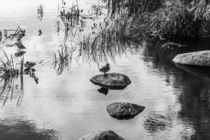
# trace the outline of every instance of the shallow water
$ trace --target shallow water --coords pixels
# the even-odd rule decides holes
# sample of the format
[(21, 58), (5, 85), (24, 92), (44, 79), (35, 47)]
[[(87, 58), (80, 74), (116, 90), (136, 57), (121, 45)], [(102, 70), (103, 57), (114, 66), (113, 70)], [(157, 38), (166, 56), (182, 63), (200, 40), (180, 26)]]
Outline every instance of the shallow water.
[[(120, 56), (116, 56), (115, 61), (108, 61), (111, 65), (111, 72), (117, 72), (125, 74), (130, 77), (132, 84), (123, 90), (110, 90), (106, 96), (98, 92), (99, 87), (92, 84), (89, 80), (91, 77), (99, 73), (97, 63), (82, 61), (78, 63), (73, 61), (70, 70), (64, 70), (62, 74), (58, 75), (53, 65), (53, 54), (59, 44), (63, 44), (63, 33), (56, 34), (55, 22), (57, 19), (57, 8), (58, 4), (56, 0), (38, 0), (34, 1), (22, 0), (2, 0), (0, 7), (0, 29), (5, 29), (15, 28), (20, 24), (26, 31), (26, 37), (23, 38), (23, 43), (27, 48), (27, 52), (24, 57), (25, 61), (36, 61), (36, 74), (39, 79), (38, 85), (27, 75), (23, 75), (23, 92), (19, 92), (20, 78), (15, 81), (16, 88), (13, 96), (3, 93), (0, 98), (0, 130), (0, 140), (44, 140), (48, 139), (69, 140), (75, 140), (87, 134), (95, 131), (111, 129), (128, 140), (155, 140), (159, 139), (172, 140), (181, 140), (185, 139), (206, 140), (210, 138), (210, 83), (208, 70), (201, 71), (190, 67), (179, 67), (174, 65), (170, 60), (178, 53), (203, 49), (208, 49), (208, 39), (204, 39), (199, 41), (190, 48), (186, 48), (174, 51), (162, 49), (156, 43), (145, 43), (139, 48)], [(138, 104), (147, 107), (142, 113), (130, 120), (117, 120), (109, 116), (106, 111), (106, 105), (118, 101), (124, 101)], [(92, 3), (98, 3), (98, 0), (87, 1), (79, 0), (80, 7), (88, 12)], [(44, 16), (42, 21), (37, 19), (36, 10), (40, 3), (44, 6)], [(1, 47), (9, 52), (16, 50), (12, 48), (7, 48), (1, 43)], [(37, 34), (39, 29), (43, 30), (43, 34), (40, 38)]]

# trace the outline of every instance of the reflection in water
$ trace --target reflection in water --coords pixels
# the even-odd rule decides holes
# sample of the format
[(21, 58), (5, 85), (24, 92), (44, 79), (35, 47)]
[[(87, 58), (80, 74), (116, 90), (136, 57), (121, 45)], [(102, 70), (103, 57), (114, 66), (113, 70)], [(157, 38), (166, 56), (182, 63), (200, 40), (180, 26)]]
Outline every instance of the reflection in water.
[(69, 47), (65, 44), (63, 45), (59, 45), (59, 50), (58, 48), (57, 52), (54, 53), (54, 69), (56, 70), (58, 75), (60, 75), (63, 71), (65, 69), (69, 69), (71, 66), (72, 61), (73, 57), (73, 54), (75, 50), (73, 47)]
[[(171, 61), (177, 53), (209, 49), (209, 39), (201, 39), (200, 41), (190, 44), (184, 43), (187, 47), (169, 49), (161, 47), (161, 42), (149, 40), (138, 46), (126, 46), (121, 44), (117, 44), (116, 40), (120, 39), (124, 39), (121, 35), (122, 31), (114, 32), (106, 28), (109, 26), (105, 19), (101, 24), (91, 15), (87, 15), (80, 6), (79, 12), (81, 14), (79, 18), (70, 18), (73, 12), (65, 13), (65, 18), (69, 19), (69, 25), (78, 23), (67, 32), (63, 32), (59, 21), (56, 28), (51, 24), (58, 20), (55, 16), (57, 12), (51, 13), (46, 4), (45, 19), (37, 25), (35, 21), (37, 20), (36, 15), (26, 15), (18, 19), (9, 19), (9, 21), (2, 19), (3, 23), (13, 23), (12, 29), (18, 25), (22, 25), (26, 26), (27, 32), (26, 40), (27, 48), (32, 48), (35, 46), (42, 46), (42, 50), (27, 51), (23, 57), (33, 58), (34, 56), (38, 59), (43, 56), (51, 59), (54, 51), (50, 46), (57, 46), (60, 44), (64, 44), (59, 46), (59, 50), (55, 52), (54, 61), (56, 72), (63, 75), (58, 76), (46, 65), (38, 65), (40, 82), (37, 86), (33, 86), (34, 81), (24, 75), (19, 75), (19, 78), (6, 79), (2, 79), (1, 83), (3, 91), (1, 97), (3, 104), (7, 104), (0, 110), (1, 115), (7, 119), (0, 122), (0, 139), (12, 140), (14, 137), (18, 140), (41, 140), (56, 139), (54, 130), (59, 133), (59, 140), (77, 139), (83, 135), (99, 129), (113, 129), (127, 139), (132, 140), (136, 140), (140, 138), (144, 140), (159, 139), (187, 139), (204, 140), (209, 139), (210, 123), (210, 90), (209, 81), (204, 78), (203, 72), (192, 69), (183, 71), (176, 67)], [(113, 65), (111, 70), (124, 73), (130, 77), (134, 82), (127, 88), (121, 91), (113, 90), (103, 87), (97, 91), (89, 82), (89, 78), (99, 70), (93, 65), (88, 65), (86, 59), (90, 62), (97, 62), (104, 61), (109, 62)], [(131, 120), (127, 121), (122, 121), (111, 119), (103, 109), (108, 103), (118, 101), (123, 101), (136, 102), (147, 107), (143, 114), (138, 116)], [(76, 50), (68, 44), (69, 38), (73, 45), (79, 32), (80, 46), (80, 56), (85, 58), (84, 64), (76, 66), (71, 63), (73, 57), (71, 53)], [(53, 32), (56, 30), (66, 35), (63, 43), (63, 38), (57, 42), (57, 35), (55, 39)], [(45, 33), (39, 37), (41, 44), (33, 40), (40, 28)], [(27, 121), (17, 120), (12, 123), (13, 119), (11, 116), (18, 117), (19, 115), (23, 116), (24, 120), (33, 120), (35, 125)], [(94, 11), (98, 19), (101, 12), (101, 7), (93, 6)], [(18, 108), (12, 106), (7, 101), (18, 99)], [(25, 69), (25, 72), (32, 76), (36, 70), (33, 69)], [(83, 38), (82, 35), (93, 31), (100, 34), (92, 34)], [(55, 4), (54, 9), (58, 6), (56, 2), (49, 0), (44, 0), (49, 3)], [(37, 129), (46, 125), (51, 128), (44, 130)], [(71, 73), (61, 73), (66, 69), (71, 68)], [(87, 7), (86, 3), (82, 0), (77, 1)], [(98, 95), (98, 92), (105, 94), (106, 97)], [(27, 3), (36, 2), (32, 1), (22, 0)], [(23, 99), (23, 92), (25, 89), (24, 100)], [(16, 3), (16, 0), (9, 0)], [(115, 63), (110, 61), (110, 57)], [(66, 26), (66, 30), (70, 27)], [(12, 93), (7, 91), (13, 91), (13, 95)], [(169, 114), (173, 111), (174, 114)], [(38, 5), (37, 3), (31, 5)], [(76, 19), (76, 21), (70, 21)], [(4, 29), (0, 23), (2, 29)]]
[(192, 77), (186, 84), (186, 85), (182, 87), (182, 92), (180, 93), (179, 100), (181, 104), (181, 109), (179, 113), (181, 118), (181, 119), (186, 120), (186, 118), (191, 122), (195, 130), (195, 134), (192, 137), (192, 139), (198, 140), (197, 139), (205, 140), (209, 139), (210, 135), (209, 133), (210, 131), (210, 85), (209, 81), (199, 80), (196, 78), (192, 79)]
[[(25, 70), (23, 72), (24, 62), (24, 58), (22, 58), (20, 64), (20, 68), (15, 68), (13, 57), (11, 55), (11, 59), (10, 60), (4, 51), (5, 56), (7, 59), (7, 61), (5, 63), (2, 59), (1, 61), (2, 63), (0, 69), (0, 90), (0, 95), (3, 99), (3, 106), (10, 100), (11, 103), (14, 97), (18, 98), (17, 99), (17, 106), (20, 106), (22, 102), (24, 93), (24, 80), (23, 75), (26, 74), (27, 74)], [(35, 68), (34, 71), (31, 71), (31, 67), (29, 70), (30, 72), (28, 73), (35, 81), (38, 85), (38, 79), (35, 74)], [(27, 63), (28, 62), (24, 63), (27, 64)]]
[(17, 106), (20, 106), (22, 101), (24, 92), (23, 85), (23, 74), (21, 74), (20, 77), (20, 83), (16, 81), (18, 81), (18, 79), (14, 77), (10, 77), (9, 79), (1, 78), (1, 83), (2, 81), (3, 85), (1, 85), (1, 97), (5, 98), (3, 100), (3, 107), (7, 102), (9, 99), (10, 103), (12, 101), (14, 97), (15, 97), (19, 98), (17, 100)]
[(159, 114), (152, 113), (150, 114), (149, 114), (147, 119), (145, 120), (144, 125), (145, 129), (149, 131), (149, 133), (153, 133), (161, 131), (165, 131), (167, 128), (168, 127), (172, 127), (172, 118), (169, 117), (171, 116), (166, 116)]
[(201, 78), (205, 80), (210, 80), (210, 68), (208, 67), (191, 66), (188, 66), (179, 64), (175, 64), (177, 67), (178, 68), (187, 72), (199, 78)]
[(99, 92), (105, 95), (107, 95), (109, 90), (109, 89), (105, 87), (100, 87), (102, 88), (98, 89)]
[[(173, 86), (178, 91), (177, 95), (178, 97), (178, 101), (181, 107), (179, 112), (179, 118), (185, 123), (186, 127), (192, 126), (194, 130), (194, 134), (189, 139), (196, 140), (206, 140), (210, 138), (210, 89), (209, 72), (209, 68), (204, 68), (191, 66), (177, 65), (175, 66), (171, 61), (177, 53), (193, 51), (205, 50), (208, 46), (208, 41), (203, 40), (199, 43), (197, 41), (190, 47), (178, 49), (175, 51), (166, 50), (161, 48), (157, 45), (151, 47), (153, 48), (151, 51), (150, 44), (144, 51), (144, 59), (147, 63), (152, 61), (152, 67), (157, 70), (166, 77), (166, 82)], [(155, 132), (159, 130), (163, 131), (167, 124), (157, 121), (151, 121), (149, 118), (145, 123), (146, 130), (147, 129)], [(180, 70), (176, 69), (179, 68)]]
[(37, 7), (37, 16), (40, 21), (42, 20), (44, 14), (44, 10), (42, 5), (39, 5), (38, 9)]
[(44, 129), (40, 129), (36, 128), (35, 124), (32, 123), (27, 121), (19, 120), (1, 120), (0, 123), (0, 139), (3, 140), (58, 140), (58, 139), (55, 135), (55, 131), (53, 130)]

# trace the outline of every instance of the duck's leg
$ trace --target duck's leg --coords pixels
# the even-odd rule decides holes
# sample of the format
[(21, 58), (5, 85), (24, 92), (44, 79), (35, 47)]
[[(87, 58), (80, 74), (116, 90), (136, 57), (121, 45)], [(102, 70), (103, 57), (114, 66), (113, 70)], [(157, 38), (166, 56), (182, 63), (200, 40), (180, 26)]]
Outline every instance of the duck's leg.
[(104, 77), (107, 77), (107, 73), (105, 71), (104, 73)]

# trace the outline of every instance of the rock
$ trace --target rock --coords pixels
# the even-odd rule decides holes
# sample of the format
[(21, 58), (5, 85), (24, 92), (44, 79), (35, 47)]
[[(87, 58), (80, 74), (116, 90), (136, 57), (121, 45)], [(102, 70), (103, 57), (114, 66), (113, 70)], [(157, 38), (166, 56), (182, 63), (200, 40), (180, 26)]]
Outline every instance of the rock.
[(90, 134), (79, 139), (80, 140), (125, 140), (125, 139), (118, 135), (114, 132), (111, 130), (107, 130), (109, 131), (100, 131), (96, 133)]
[(91, 78), (90, 81), (95, 84), (106, 88), (113, 89), (123, 89), (131, 83), (131, 80), (125, 75), (117, 73), (109, 73), (105, 75), (97, 75)]
[(35, 62), (31, 62), (27, 61), (24, 65), (26, 68), (30, 68), (35, 66), (37, 64)]
[(135, 104), (127, 103), (122, 103), (118, 102), (120, 103), (113, 103), (107, 106), (106, 109), (110, 116), (111, 116), (117, 119), (130, 119), (134, 117), (144, 110), (145, 108), (144, 106), (140, 106)]
[(16, 55), (14, 56), (19, 57), (25, 54), (25, 51), (20, 51), (14, 54)]
[(187, 65), (202, 66), (210, 66), (210, 51), (197, 51), (199, 52), (194, 52), (188, 53), (178, 54), (173, 60), (174, 63)]

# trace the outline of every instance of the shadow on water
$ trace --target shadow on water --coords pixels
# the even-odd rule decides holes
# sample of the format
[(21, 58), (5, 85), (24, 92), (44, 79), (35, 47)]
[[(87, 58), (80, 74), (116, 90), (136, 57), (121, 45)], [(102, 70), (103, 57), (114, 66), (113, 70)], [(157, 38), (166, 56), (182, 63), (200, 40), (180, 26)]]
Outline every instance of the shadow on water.
[(57, 140), (59, 139), (55, 136), (55, 132), (54, 130), (46, 129), (40, 129), (36, 128), (35, 124), (32, 123), (27, 121), (19, 120), (1, 120), (0, 123), (0, 139), (3, 140)]
[[(153, 62), (148, 66), (156, 70), (163, 75), (165, 75), (166, 80), (165, 81), (171, 85), (179, 91), (175, 93), (177, 96), (178, 102), (180, 103), (181, 107), (178, 113), (178, 118), (179, 118), (186, 123), (192, 124), (194, 130), (194, 134), (189, 139), (195, 140), (199, 139), (206, 140), (210, 138), (210, 133), (209, 135), (210, 127), (210, 84), (209, 77), (210, 75), (209, 68), (205, 67), (206, 68), (192, 66), (176, 65), (171, 61), (176, 55), (180, 53), (197, 51), (204, 50), (210, 50), (209, 45), (210, 41), (206, 38), (202, 38), (202, 39), (192, 42), (185, 47), (177, 49), (173, 49), (173, 50), (162, 48), (159, 42), (152, 42), (148, 43), (146, 48), (143, 51), (143, 58), (145, 62)], [(166, 126), (165, 121), (160, 120), (152, 117), (148, 117), (144, 124), (146, 129), (151, 133), (159, 131), (164, 131)]]
[(102, 88), (98, 89), (98, 92), (102, 94), (107, 95), (109, 91), (109, 89), (105, 87), (100, 87)]
[(195, 78), (191, 78), (189, 79), (185, 79), (187, 80), (185, 85), (181, 87), (181, 92), (179, 96), (179, 100), (181, 105), (181, 109), (179, 113), (179, 117), (184, 120), (186, 121), (187, 120), (193, 125), (195, 133), (193, 134), (192, 139), (199, 139), (206, 140), (210, 138), (210, 133), (209, 135), (210, 127), (210, 83), (205, 81), (206, 80)]

